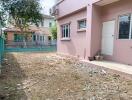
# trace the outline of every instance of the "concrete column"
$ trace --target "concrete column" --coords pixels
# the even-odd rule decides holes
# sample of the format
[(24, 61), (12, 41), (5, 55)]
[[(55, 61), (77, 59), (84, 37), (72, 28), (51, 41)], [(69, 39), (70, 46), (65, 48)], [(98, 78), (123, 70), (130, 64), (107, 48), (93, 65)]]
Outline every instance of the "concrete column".
[(85, 59), (88, 60), (89, 57), (91, 57), (91, 39), (92, 25), (92, 5), (90, 2), (87, 6), (87, 24), (86, 37), (86, 55)]

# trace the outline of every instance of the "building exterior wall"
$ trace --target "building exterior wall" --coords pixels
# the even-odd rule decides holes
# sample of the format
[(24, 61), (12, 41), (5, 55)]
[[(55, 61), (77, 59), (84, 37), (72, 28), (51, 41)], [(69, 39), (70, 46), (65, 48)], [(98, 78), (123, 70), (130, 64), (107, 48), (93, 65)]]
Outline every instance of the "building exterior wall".
[(114, 45), (114, 52), (113, 56), (107, 56), (106, 58), (111, 60), (116, 61), (127, 64), (131, 64), (132, 66), (132, 40), (126, 39), (118, 39), (118, 33), (119, 35), (118, 28), (118, 19), (119, 15), (128, 14), (128, 13), (132, 13), (132, 1), (130, 0), (121, 0), (120, 2), (112, 3), (114, 4), (107, 5), (103, 7), (102, 8), (102, 22), (103, 22), (107, 21), (112, 20), (114, 19), (116, 22), (115, 32)]
[(59, 10), (59, 16), (57, 17), (61, 17), (73, 12), (77, 10), (87, 6), (89, 0), (81, 0), (81, 3), (80, 0), (70, 0), (70, 3), (69, 0), (61, 0), (59, 1), (64, 1), (57, 6), (57, 7)]
[[(52, 36), (41, 34), (33, 34), (29, 34), (27, 38), (28, 42), (35, 42), (39, 45), (47, 45), (51, 44), (52, 40), (48, 40), (50, 39), (48, 38)], [(15, 43), (14, 38), (14, 34), (16, 33), (12, 32), (7, 32), (7, 37), (6, 42), (9, 44), (13, 43), (14, 41)], [(35, 41), (34, 39), (34, 35), (36, 36)], [(16, 34), (21, 34), (19, 32)], [(40, 38), (41, 36), (41, 40)], [(54, 43), (56, 43), (55, 41)]]
[[(94, 56), (101, 48), (101, 23), (102, 25), (100, 18), (101, 20), (101, 17), (100, 12), (97, 12), (101, 9), (98, 9), (94, 8), (93, 3), (100, 1), (101, 0), (83, 0), (79, 1), (77, 0), (75, 3), (75, 0), (71, 0), (69, 4), (69, 1), (67, 0), (61, 0), (64, 1), (60, 3), (57, 7), (59, 10), (59, 14), (60, 15), (56, 16), (58, 20), (58, 39), (58, 52), (64, 53), (67, 54), (71, 54), (75, 56), (80, 56), (80, 57), (88, 60), (90, 56), (91, 57)], [(70, 21), (72, 17), (73, 19), (73, 22), (76, 21), (76, 19), (74, 19), (74, 17), (75, 14), (72, 13), (75, 13), (79, 15), (82, 11), (79, 10), (85, 7), (86, 7), (87, 10), (84, 17), (86, 17), (87, 21), (87, 25), (85, 37), (82, 38), (77, 34), (76, 38), (71, 38), (71, 40), (70, 42), (67, 41), (65, 44), (65, 48), (64, 49), (64, 45), (62, 45), (64, 41), (61, 41), (60, 38), (61, 34), (60, 29), (61, 22), (60, 24), (61, 21), (67, 22), (63, 19), (67, 19), (67, 21)], [(71, 45), (71, 41), (75, 41), (77, 36), (78, 36), (79, 37), (81, 42), (80, 43), (81, 46), (79, 47), (83, 46), (82, 49), (84, 50), (80, 50), (76, 48), (75, 47), (79, 45), (75, 43), (74, 46), (71, 46), (72, 48), (70, 48), (70, 47), (69, 44)], [(72, 30), (76, 31), (76, 27), (75, 26), (71, 26), (71, 30), (74, 31)], [(80, 53), (79, 54), (75, 52), (77, 51), (75, 50), (80, 51)], [(68, 51), (67, 48), (69, 48), (71, 49)], [(80, 18), (77, 15), (78, 19)], [(74, 48), (75, 49), (74, 51), (73, 48)], [(85, 42), (82, 41), (84, 41), (85, 39)], [(71, 5), (72, 3), (72, 7)], [(71, 23), (73, 24), (75, 23)], [(95, 29), (96, 27), (96, 31)], [(84, 38), (84, 40), (82, 39)], [(95, 40), (96, 38), (96, 42)], [(80, 54), (82, 55), (78, 55)]]
[[(19, 32), (7, 32), (7, 39), (5, 40), (10, 41), (14, 41), (14, 34), (22, 34)], [(31, 34), (30, 32), (27, 38), (30, 42), (31, 41), (31, 37), (32, 39)]]
[(91, 25), (92, 21), (92, 15), (93, 11), (92, 13), (93, 9), (93, 6), (91, 2), (87, 5), (87, 17), (86, 15), (87, 19), (87, 23), (86, 34), (86, 44), (85, 42), (86, 50), (86, 58), (84, 59), (88, 60), (89, 58), (90, 56), (91, 58), (91, 47), (92, 39), (91, 41), (92, 33), (91, 35), (92, 31), (92, 23)]
[(52, 26), (48, 25), (51, 23), (53, 25), (55, 23), (54, 18), (52, 19), (48, 18), (44, 18), (43, 23), (43, 25), (43, 26), (42, 25), (42, 23), (40, 26), (42, 27), (49, 27), (48, 28)]
[(7, 32), (7, 41), (13, 41), (14, 39), (14, 33), (12, 32)]
[(97, 55), (97, 53), (101, 52), (101, 45), (102, 31), (102, 25), (101, 14), (101, 10), (99, 6), (92, 6), (92, 19), (91, 26), (92, 24), (91, 33), (91, 48), (90, 46), (91, 50), (90, 48), (91, 52), (90, 51), (91, 55), (89, 56), (93, 56), (92, 57), (96, 55)]
[(35, 42), (40, 45), (46, 45), (50, 44), (51, 40), (50, 42), (49, 37), (48, 35), (40, 34), (35, 33), (35, 34), (32, 35), (35, 36), (35, 40), (31, 40), (34, 42)]
[[(78, 56), (84, 59), (88, 59), (88, 57), (92, 57), (96, 55), (101, 49), (102, 35), (102, 26), (103, 22), (113, 20), (113, 18), (116, 22), (115, 30), (114, 45), (113, 56), (109, 56), (105, 55), (105, 58), (109, 60), (116, 61), (121, 63), (130, 64), (132, 65), (132, 60), (131, 62), (132, 56), (132, 40), (124, 39), (118, 39), (118, 33), (119, 35), (118, 28), (118, 19), (119, 15), (127, 14), (128, 13), (132, 13), (132, 5), (131, 7), (132, 1), (128, 0), (122, 0), (118, 2), (113, 3), (103, 6), (97, 6), (96, 4), (92, 4), (101, 0), (84, 0), (80, 1), (78, 0), (75, 4), (75, 0), (71, 0), (69, 4), (69, 2), (68, 0), (64, 0), (61, 4), (58, 5), (59, 11), (59, 15), (57, 16), (58, 20), (58, 44), (57, 42), (58, 46), (57, 48), (59, 53), (62, 53), (75, 56)], [(65, 41), (61, 40), (61, 31), (60, 26), (71, 21), (71, 40), (69, 41)], [(86, 32), (77, 33), (77, 20), (83, 18), (86, 17), (87, 19), (87, 25)], [(81, 10), (77, 11), (77, 10), (86, 6), (87, 8), (87, 10), (79, 11)], [(70, 4), (72, 4), (74, 4), (72, 6)], [(72, 13), (75, 12), (77, 13)]]
[[(59, 53), (69, 54), (77, 57), (84, 58), (85, 58), (86, 49), (85, 45), (86, 41), (86, 31), (80, 32), (79, 33), (77, 29), (78, 25), (77, 21), (82, 19), (86, 18), (87, 14), (87, 10), (86, 9), (82, 11), (72, 15), (73, 16), (69, 16), (57, 21), (58, 25), (58, 39), (57, 48)], [(70, 40), (62, 40), (61, 35), (61, 25), (66, 24), (66, 23), (70, 23)]]

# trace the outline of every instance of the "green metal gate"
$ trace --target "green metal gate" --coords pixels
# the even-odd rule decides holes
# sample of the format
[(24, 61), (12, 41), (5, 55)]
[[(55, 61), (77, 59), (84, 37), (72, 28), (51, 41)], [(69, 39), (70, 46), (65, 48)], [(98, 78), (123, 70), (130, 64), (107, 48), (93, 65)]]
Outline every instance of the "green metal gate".
[(0, 36), (0, 65), (2, 61), (3, 60), (4, 52), (4, 37)]

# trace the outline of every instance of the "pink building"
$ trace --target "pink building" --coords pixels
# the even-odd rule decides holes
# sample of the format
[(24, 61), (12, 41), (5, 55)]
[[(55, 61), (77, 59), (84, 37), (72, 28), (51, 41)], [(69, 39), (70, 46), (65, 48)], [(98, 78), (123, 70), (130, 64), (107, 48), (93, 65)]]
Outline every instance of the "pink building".
[(91, 58), (95, 57), (99, 52), (101, 52), (106, 60), (109, 60), (118, 62), (132, 65), (132, 0), (60, 0), (56, 5), (51, 11), (52, 14), (56, 16), (58, 24), (58, 46), (57, 48), (59, 53), (71, 55), (77, 57), (88, 60), (90, 56)]

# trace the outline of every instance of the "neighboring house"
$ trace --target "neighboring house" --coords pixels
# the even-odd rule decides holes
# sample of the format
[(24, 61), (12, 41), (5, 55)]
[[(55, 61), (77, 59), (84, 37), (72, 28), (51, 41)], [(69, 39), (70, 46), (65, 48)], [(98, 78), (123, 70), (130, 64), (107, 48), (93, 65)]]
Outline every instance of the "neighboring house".
[[(44, 15), (43, 19), (39, 26), (39, 27), (34, 26), (36, 25), (31, 25), (27, 31), (26, 42), (30, 42), (30, 43), (32, 42), (33, 44), (33, 42), (37, 44), (35, 45), (47, 45), (51, 43), (52, 38), (51, 34), (52, 35), (50, 31), (50, 27), (55, 23), (54, 18), (54, 17), (46, 15)], [(6, 35), (6, 43), (9, 44), (14, 44), (16, 42), (23, 42), (23, 34), (21, 34), (20, 29), (14, 27), (10, 25), (10, 27), (8, 26), (10, 28), (5, 29)]]
[(48, 27), (49, 28), (53, 26), (55, 22), (55, 18), (52, 16), (47, 15), (43, 15), (43, 19), (39, 26), (42, 27)]
[(59, 0), (59, 1), (51, 10), (51, 14), (56, 16), (57, 21), (58, 25), (58, 38), (57, 49), (59, 53), (61, 53), (75, 56), (76, 57), (80, 57), (80, 58), (88, 60), (90, 57), (94, 57), (95, 56), (100, 52), (103, 54), (105, 59), (118, 62), (132, 65), (132, 0), (69, 0)]
[[(26, 36), (26, 42), (36, 42), (38, 44), (42, 44), (40, 45), (45, 44), (49, 44), (51, 40), (50, 37), (51, 39), (51, 34), (49, 28), (45, 27), (42, 28), (38, 27), (40, 28), (36, 27), (32, 27), (34, 26), (28, 28), (30, 29), (26, 32), (24, 33), (28, 34)], [(6, 34), (6, 43), (9, 44), (13, 42), (23, 42), (24, 38), (23, 33), (22, 35), (20, 29), (16, 28), (8, 28), (4, 30)]]

